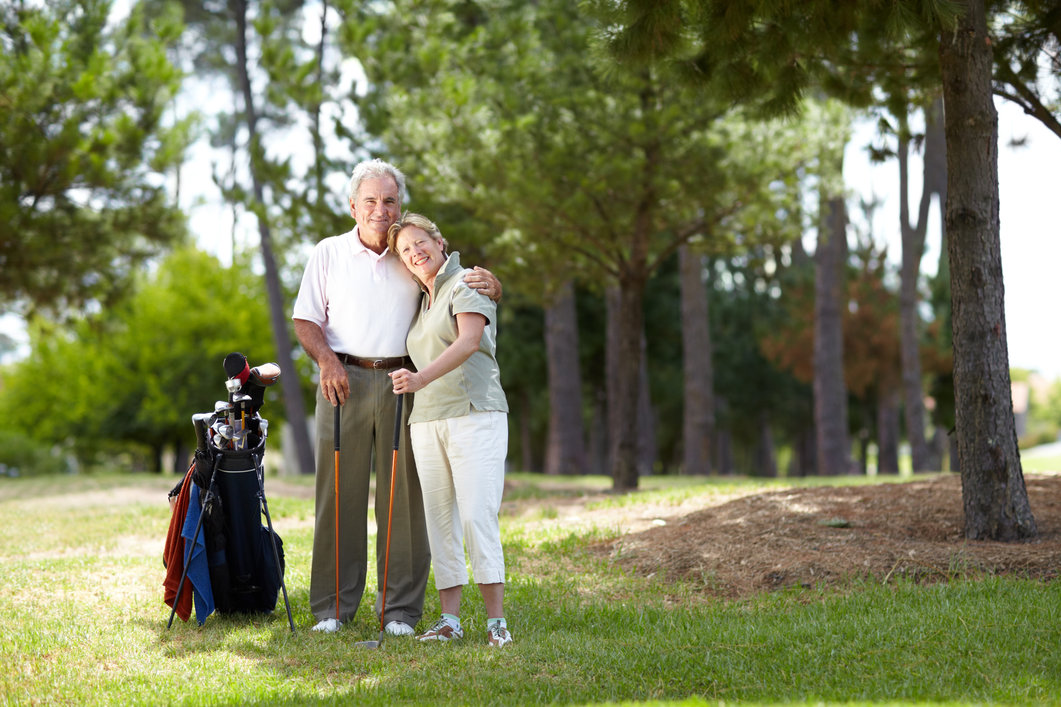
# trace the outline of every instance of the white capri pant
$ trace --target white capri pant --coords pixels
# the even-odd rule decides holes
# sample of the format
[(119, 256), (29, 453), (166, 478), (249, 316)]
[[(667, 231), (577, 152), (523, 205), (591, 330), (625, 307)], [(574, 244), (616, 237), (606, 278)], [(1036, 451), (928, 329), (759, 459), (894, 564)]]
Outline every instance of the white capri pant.
[(472, 412), (466, 416), (410, 424), (410, 437), (422, 491), (436, 587), (440, 590), (469, 583), (464, 551), (465, 539), (476, 584), (504, 583), (505, 569), (498, 518), (503, 493), (504, 469), (508, 443), (507, 414), (502, 411)]

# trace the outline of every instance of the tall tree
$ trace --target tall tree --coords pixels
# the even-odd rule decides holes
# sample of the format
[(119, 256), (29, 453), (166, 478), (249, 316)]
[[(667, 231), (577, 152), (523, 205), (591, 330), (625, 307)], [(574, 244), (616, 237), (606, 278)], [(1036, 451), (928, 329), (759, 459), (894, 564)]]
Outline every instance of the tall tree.
[[(858, 40), (882, 37), (882, 27), (898, 45), (916, 35), (919, 47), (926, 36), (935, 38), (943, 87), (947, 149), (948, 195), (945, 218), (952, 290), (955, 385), (959, 465), (961, 469), (966, 538), (1009, 540), (1034, 536), (1037, 532), (1023, 480), (1012, 411), (1004, 316), (998, 216), (997, 117), (991, 99), (992, 60), (986, 0), (947, 2), (916, 0), (882, 3), (872, 0), (839, 4), (828, 2), (789, 3), (782, 0), (752, 4), (735, 4), (718, 0), (626, 0), (627, 20), (615, 33), (617, 51), (649, 60), (675, 56), (707, 81), (721, 82), (736, 95), (774, 110), (791, 110), (802, 92), (815, 77), (835, 76), (834, 69), (871, 62), (857, 60)], [(1004, 10), (1008, 2), (989, 5), (992, 11)]]
[(957, 413), (959, 465), (961, 469), (966, 538), (975, 539), (1015, 540), (1037, 535), (1037, 527), (1030, 507), (1022, 474), (1012, 402), (1005, 320), (999, 228), (998, 155), (998, 123), (991, 91), (992, 63), (991, 40), (987, 30), (987, 9), (984, 0), (970, 0), (952, 32), (942, 32), (939, 49), (945, 109), (948, 174), (948, 194), (945, 222), (952, 288), (955, 402)]
[(836, 105), (825, 104), (821, 116), (825, 131), (836, 131), (839, 137), (824, 141), (820, 162), (818, 235), (815, 253), (814, 348), (814, 413), (818, 455), (818, 473), (824, 475), (839, 475), (851, 473), (851, 453), (848, 432), (848, 395), (844, 377), (844, 342), (843, 322), (847, 301), (848, 216), (840, 176), (843, 172), (843, 146), (847, 143), (850, 129), (847, 111), (838, 109)]
[[(253, 198), (249, 208), (255, 215), (258, 226), (260, 250), (265, 269), (265, 281), (269, 305), (271, 328), (277, 351), (277, 361), (281, 368), (293, 374), (295, 370), (292, 353), (293, 349), (288, 310), (282, 290), (273, 244), (273, 233), (265, 196), (265, 178), (263, 173), (268, 167), (264, 146), (264, 139), (259, 130), (259, 114), (256, 104), (256, 94), (252, 87), (250, 62), (248, 54), (248, 0), (229, 0), (229, 8), (236, 25), (235, 41), (236, 59), (234, 67), (243, 106), (243, 119), (247, 134), (247, 147), (249, 155), (249, 172)], [(282, 378), (285, 406), (291, 424), (299, 472), (310, 475), (314, 468), (313, 452), (305, 422), (305, 405), (298, 376), (290, 375)]]
[(189, 121), (169, 121), (165, 110), (180, 86), (181, 72), (166, 59), (166, 51), (180, 35), (180, 21), (172, 12), (148, 18), (138, 4), (121, 21), (110, 22), (110, 0), (60, 0), (56, 2), (6, 2), (0, 9), (0, 162), (0, 301), (21, 309), (60, 312), (82, 308), (89, 303), (106, 308), (125, 292), (137, 268), (184, 235), (184, 221), (165, 191), (166, 175), (180, 160), (189, 136)]
[(679, 250), (681, 286), (681, 309), (684, 383), (683, 454), (682, 473), (689, 475), (706, 475), (711, 473), (712, 439), (715, 433), (712, 352), (709, 321), (709, 300), (705, 289), (703, 256), (685, 244)]
[(845, 264), (848, 251), (846, 206), (842, 197), (823, 192), (818, 240), (815, 252), (814, 344), (813, 353), (814, 375), (814, 404), (818, 473), (822, 475), (841, 475), (851, 473), (850, 440), (848, 435), (847, 392), (843, 376), (843, 314), (846, 308)]
[(898, 143), (898, 161), (900, 176), (900, 227), (902, 235), (902, 255), (900, 301), (901, 322), (902, 386), (907, 435), (911, 450), (911, 462), (914, 471), (925, 471), (933, 468), (932, 459), (925, 436), (924, 390), (920, 350), (922, 339), (918, 308), (921, 261), (924, 253), (929, 214), (933, 196), (938, 196), (941, 211), (946, 201), (946, 145), (943, 130), (943, 109), (942, 96), (938, 96), (925, 112), (925, 131), (923, 143), (923, 170), (922, 189), (916, 221), (911, 223), (908, 192), (910, 139), (905, 126), (901, 125)]
[(583, 474), (587, 472), (584, 432), (582, 417), (582, 384), (578, 356), (578, 323), (574, 287), (570, 280), (560, 285), (545, 310), (545, 340), (548, 361), (550, 413), (544, 472), (548, 474)]
[[(213, 142), (233, 148), (233, 166), (228, 175), (215, 177), (225, 199), (231, 203), (237, 220), (242, 212), (250, 213), (257, 228), (260, 254), (278, 365), (289, 375), (281, 377), (285, 408), (291, 428), (297, 467), (300, 473), (313, 473), (313, 452), (306, 423), (305, 397), (295, 364), (291, 325), (283, 281), (275, 223), (287, 225), (285, 244), (296, 242), (317, 227), (326, 229), (322, 235), (333, 235), (332, 226), (313, 223), (317, 218), (331, 225), (335, 217), (324, 217), (320, 203), (327, 200), (321, 188), (320, 169), (311, 173), (300, 188), (294, 188), (289, 144), (279, 151), (266, 149), (296, 122), (289, 110), (294, 104), (310, 107), (310, 148), (320, 145), (319, 122), (321, 91), (299, 92), (300, 87), (325, 78), (319, 46), (307, 48), (302, 40), (303, 23), (302, 0), (275, 0), (251, 5), (245, 0), (227, 0), (223, 3), (206, 4), (180, 0), (189, 30), (183, 43), (201, 77), (220, 78), (226, 83), (235, 105), (231, 114), (217, 113)], [(345, 208), (336, 204), (331, 213), (347, 213)], [(312, 194), (316, 201), (307, 206), (306, 194)], [(320, 47), (328, 35), (322, 30)], [(169, 0), (153, 0), (166, 6)]]

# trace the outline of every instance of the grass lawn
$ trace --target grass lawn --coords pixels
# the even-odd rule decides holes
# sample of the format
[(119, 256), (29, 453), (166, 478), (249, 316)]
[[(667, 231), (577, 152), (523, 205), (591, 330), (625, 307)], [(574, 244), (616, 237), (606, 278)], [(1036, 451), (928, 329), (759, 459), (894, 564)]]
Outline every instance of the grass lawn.
[[(720, 601), (662, 577), (630, 577), (585, 547), (621, 531), (607, 526), (571, 531), (550, 520), (550, 503), (608, 487), (602, 478), (554, 479), (518, 474), (507, 504), (531, 498), (539, 509), (534, 515), (503, 513), (503, 536), (509, 573), (505, 608), (516, 642), (500, 651), (486, 648), (483, 604), (474, 587), (464, 591), (465, 640), (454, 645), (421, 645), (409, 639), (389, 639), (379, 651), (358, 648), (356, 642), (378, 637), (369, 593), (356, 619), (334, 635), (313, 634), (307, 599), (313, 512), (309, 478), (277, 481), (268, 498), (274, 525), (283, 538), (296, 632), (290, 633), (281, 597), (273, 615), (250, 618), (211, 616), (203, 627), (178, 621), (167, 631), (169, 608), (162, 603), (162, 550), (169, 519), (165, 496), (174, 478), (112, 474), (0, 480), (0, 704), (393, 704), (806, 703), (1059, 704), (1061, 696), (1061, 583), (991, 578), (930, 585), (862, 581), (843, 590), (792, 589), (741, 601)], [(627, 505), (719, 493), (720, 485), (753, 482), (652, 478), (643, 491), (606, 502)], [(429, 588), (424, 624), (440, 611), (432, 583)]]

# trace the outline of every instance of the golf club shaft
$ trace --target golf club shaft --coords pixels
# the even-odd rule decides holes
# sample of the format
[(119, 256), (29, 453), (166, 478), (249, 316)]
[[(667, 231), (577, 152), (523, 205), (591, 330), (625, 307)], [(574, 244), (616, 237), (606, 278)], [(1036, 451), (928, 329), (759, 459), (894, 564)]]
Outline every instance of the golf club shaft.
[(385, 607), (388, 579), (390, 546), (393, 511), (393, 505), (399, 446), (402, 423), (402, 410), (404, 394), (400, 394), (397, 399), (396, 406), (390, 487), (388, 506), (387, 535), (385, 547), (385, 558), (380, 609), (381, 642), (385, 629)]
[(334, 408), (334, 427), (333, 431), (334, 441), (334, 527), (335, 535), (334, 539), (335, 549), (335, 620), (340, 621), (339, 595), (340, 591), (340, 584), (339, 569), (340, 565), (339, 540), (339, 493), (340, 487), (339, 482), (341, 423), (341, 406), (337, 403)]

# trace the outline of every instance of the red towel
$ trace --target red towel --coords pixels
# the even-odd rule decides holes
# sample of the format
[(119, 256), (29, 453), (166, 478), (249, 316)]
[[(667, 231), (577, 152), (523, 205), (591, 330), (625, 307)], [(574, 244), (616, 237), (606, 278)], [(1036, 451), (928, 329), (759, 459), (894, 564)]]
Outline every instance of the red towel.
[[(189, 504), (192, 471), (195, 467), (194, 459), (185, 477), (173, 508), (163, 556), (163, 562), (166, 569), (164, 584), (164, 602), (172, 608), (176, 598), (181, 576), (184, 570), (185, 542), (182, 531)], [(183, 621), (190, 619), (193, 597), (193, 587), (190, 579), (185, 578), (185, 585), (180, 594), (180, 601), (175, 614)]]

